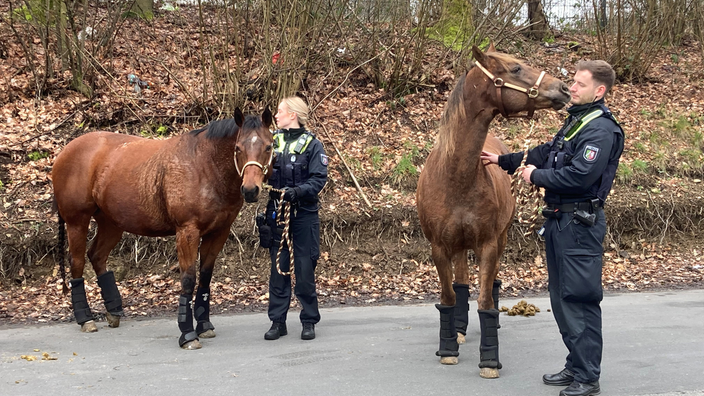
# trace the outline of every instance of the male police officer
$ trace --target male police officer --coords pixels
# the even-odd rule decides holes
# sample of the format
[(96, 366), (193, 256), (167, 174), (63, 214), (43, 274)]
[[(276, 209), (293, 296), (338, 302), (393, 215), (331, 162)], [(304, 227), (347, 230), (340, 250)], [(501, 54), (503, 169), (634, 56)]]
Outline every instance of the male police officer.
[[(290, 219), (289, 232), (293, 240), (295, 285), (295, 294), (302, 307), (300, 318), (302, 325), (301, 339), (310, 340), (315, 338), (314, 326), (320, 319), (314, 274), (319, 256), (319, 229), (320, 223), (318, 213), (319, 204), (318, 195), (326, 183), (328, 158), (325, 154), (322, 144), (313, 134), (304, 128), (308, 115), (308, 108), (303, 99), (296, 97), (282, 99), (275, 117), (279, 128), (274, 135), (274, 146), (276, 157), (269, 183), (275, 189), (284, 190), (283, 199), (290, 203), (291, 210), (289, 214)], [(281, 222), (282, 215), (278, 206), (279, 193), (271, 191), (265, 217), (269, 229), (273, 231), (273, 241), (267, 241), (262, 237), (262, 246), (270, 248), (271, 262), (271, 272), (269, 284), (269, 301), (268, 316), (273, 323), (270, 329), (265, 335), (265, 339), (274, 340), (287, 334), (286, 320), (291, 297), (291, 276), (279, 274), (276, 262), (283, 229)], [(290, 247), (285, 242), (279, 258), (279, 266), (282, 272), (288, 272), (290, 267), (289, 252)]]
[[(545, 207), (542, 212), (547, 219), (541, 232), (545, 238), (551, 303), (553, 312), (568, 353), (564, 369), (556, 374), (547, 374), (542, 377), (546, 385), (569, 386), (560, 392), (560, 396), (584, 396), (600, 394), (599, 378), (603, 344), (600, 302), (604, 296), (601, 283), (603, 244), (606, 228), (603, 206), (610, 191), (624, 146), (624, 133), (604, 103), (604, 97), (614, 83), (615, 73), (608, 63), (598, 60), (578, 62), (574, 82), (570, 89), (572, 106), (568, 110), (569, 116), (553, 140), (529, 151), (522, 177), (527, 182), (545, 188)], [(498, 165), (512, 174), (522, 162), (523, 152), (497, 156), (483, 151), (482, 159)]]

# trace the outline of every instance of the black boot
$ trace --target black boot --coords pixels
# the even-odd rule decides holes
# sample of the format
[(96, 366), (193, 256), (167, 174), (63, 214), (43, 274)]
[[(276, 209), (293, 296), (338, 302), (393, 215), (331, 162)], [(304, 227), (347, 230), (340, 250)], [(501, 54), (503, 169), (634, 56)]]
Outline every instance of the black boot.
[(287, 328), (285, 322), (273, 322), (271, 328), (265, 333), (264, 338), (267, 340), (275, 340), (283, 336), (287, 335)]
[(104, 305), (108, 313), (114, 316), (123, 316), (124, 314), (121, 296), (117, 287), (115, 277), (113, 271), (108, 271), (97, 277), (97, 282), (101, 290), (101, 295), (104, 301)]
[(210, 292), (209, 288), (197, 288), (196, 298), (194, 304), (194, 314), (197, 325), (196, 326), (196, 331), (198, 335), (200, 335), (209, 330), (214, 330), (214, 327), (209, 320), (209, 304)]
[(314, 326), (316, 326), (312, 323), (302, 323), (302, 328), (301, 339), (304, 340), (310, 340), (315, 339), (315, 333)]
[(193, 328), (193, 317), (191, 303), (192, 296), (183, 294), (179, 297), (178, 320), (178, 325), (181, 332), (182, 333), (179, 339), (179, 346), (183, 347), (184, 344), (194, 340), (198, 340), (197, 334)]
[(570, 384), (570, 386), (560, 392), (559, 396), (591, 396), (600, 394), (600, 386), (598, 381), (593, 382), (589, 383), (582, 383), (575, 381)]
[(502, 365), (499, 361), (499, 345), (497, 327), (497, 321), (499, 313), (497, 309), (491, 309), (489, 310), (478, 310), (481, 331), (480, 346), (480, 362), (479, 367), (482, 368), (486, 367), (491, 368), (501, 369)]
[(468, 313), (469, 311), (469, 285), (453, 283), (452, 287), (456, 294), (456, 300), (454, 314), (456, 331), (466, 336), (469, 319)]
[(459, 345), (457, 341), (457, 332), (455, 328), (454, 317), (455, 306), (446, 306), (438, 304), (434, 305), (440, 312), (440, 338), (439, 349), (436, 353), (437, 356), (444, 357), (457, 357), (459, 354)]
[(557, 386), (567, 386), (571, 384), (574, 380), (574, 373), (568, 369), (565, 368), (558, 373), (554, 374), (547, 374), (543, 375), (543, 381), (546, 385)]
[[(499, 311), (499, 297), (500, 287), (502, 283), (502, 281), (498, 279), (497, 279), (493, 281), (492, 293), (492, 297), (494, 302), (494, 308)], [(497, 329), (502, 327), (499, 323), (499, 317), (497, 317)]]
[(71, 287), (71, 297), (74, 315), (76, 320), (79, 325), (82, 325), (87, 322), (93, 320), (93, 316), (87, 301), (84, 283), (84, 278), (77, 278), (70, 281)]

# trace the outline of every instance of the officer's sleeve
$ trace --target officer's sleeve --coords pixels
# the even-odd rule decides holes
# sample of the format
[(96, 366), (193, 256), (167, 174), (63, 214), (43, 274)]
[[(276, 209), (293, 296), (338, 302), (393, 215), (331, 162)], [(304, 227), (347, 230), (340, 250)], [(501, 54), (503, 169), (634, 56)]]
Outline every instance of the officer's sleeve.
[[(519, 152), (499, 155), (498, 161), (498, 165), (509, 174), (512, 175), (520, 165), (523, 159), (524, 153), (523, 151)], [(528, 150), (528, 157), (526, 161), (526, 165), (533, 165), (540, 169), (551, 149), (549, 144), (544, 144)]]
[(325, 154), (322, 144), (319, 140), (315, 139), (309, 144), (308, 150), (310, 150), (308, 169), (309, 175), (309, 179), (304, 183), (296, 187), (297, 191), (297, 198), (300, 200), (308, 200), (318, 195), (326, 183), (327, 179), (327, 170), (328, 158)]
[(570, 165), (565, 166), (558, 170), (553, 168), (545, 169), (537, 169), (531, 173), (531, 182), (539, 187), (543, 187), (556, 193), (578, 194), (587, 191), (603, 174), (609, 162), (609, 156), (612, 150), (614, 135), (609, 124), (614, 125), (610, 120), (602, 118), (593, 121), (578, 134), (578, 139)]

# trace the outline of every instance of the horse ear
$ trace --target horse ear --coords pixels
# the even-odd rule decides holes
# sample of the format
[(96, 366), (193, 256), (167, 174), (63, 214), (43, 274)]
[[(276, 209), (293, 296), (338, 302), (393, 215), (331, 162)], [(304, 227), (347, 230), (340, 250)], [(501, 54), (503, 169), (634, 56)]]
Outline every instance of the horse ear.
[(244, 116), (240, 108), (238, 106), (235, 110), (234, 114), (234, 118), (236, 123), (238, 126), (238, 127), (242, 127), (244, 120)]
[(496, 49), (493, 43), (493, 41), (491, 41), (489, 46), (486, 52), (496, 52)]
[(267, 106), (264, 111), (262, 115), (262, 121), (264, 125), (267, 129), (272, 125), (272, 114), (268, 106)]
[(475, 61), (482, 62), (484, 58), (484, 53), (475, 45), (473, 45), (472, 48), (472, 53)]

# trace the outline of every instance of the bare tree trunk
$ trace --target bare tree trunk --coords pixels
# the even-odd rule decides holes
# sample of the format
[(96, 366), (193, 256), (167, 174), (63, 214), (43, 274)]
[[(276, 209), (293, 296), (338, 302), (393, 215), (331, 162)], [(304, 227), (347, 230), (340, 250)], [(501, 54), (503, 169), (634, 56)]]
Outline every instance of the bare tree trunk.
[(135, 0), (130, 12), (132, 14), (149, 21), (154, 18), (153, 10), (154, 4), (154, 0)]
[(549, 34), (550, 30), (540, 0), (528, 0), (528, 17), (530, 25), (529, 31), (529, 35), (536, 39), (542, 39)]

